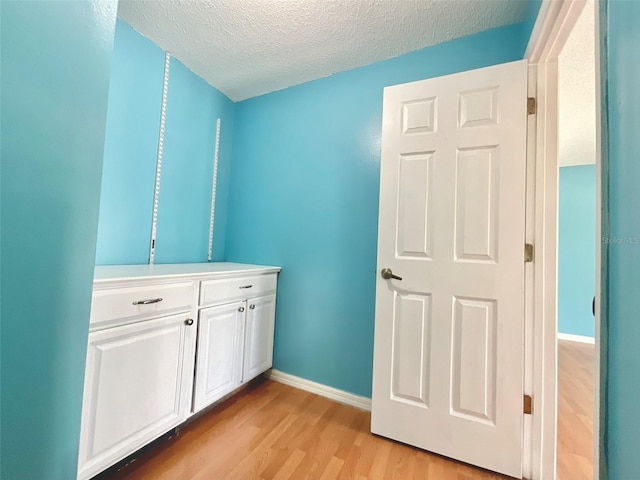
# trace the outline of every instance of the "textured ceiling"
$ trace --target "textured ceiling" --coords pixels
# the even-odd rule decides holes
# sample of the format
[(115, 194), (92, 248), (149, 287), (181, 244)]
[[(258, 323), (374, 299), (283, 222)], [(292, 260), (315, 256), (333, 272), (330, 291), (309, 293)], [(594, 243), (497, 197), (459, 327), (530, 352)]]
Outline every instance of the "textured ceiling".
[(518, 0), (120, 0), (118, 13), (121, 18), (235, 101), (241, 100), (392, 57), (466, 35), (523, 21), (527, 2)]
[(594, 6), (593, 0), (589, 0), (586, 4), (559, 57), (558, 69), (559, 73), (559, 156), (560, 166), (588, 164), (595, 163), (596, 149), (596, 105), (595, 76)]

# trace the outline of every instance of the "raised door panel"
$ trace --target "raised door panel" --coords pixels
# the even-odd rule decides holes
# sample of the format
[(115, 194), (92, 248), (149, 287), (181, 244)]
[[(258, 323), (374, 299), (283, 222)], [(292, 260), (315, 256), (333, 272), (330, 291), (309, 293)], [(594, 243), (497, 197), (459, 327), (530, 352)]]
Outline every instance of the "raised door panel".
[(419, 407), (428, 408), (429, 400), (429, 372), (430, 350), (431, 295), (395, 294), (394, 299), (393, 328), (393, 349), (391, 391), (391, 395), (399, 401), (407, 402)]
[(109, 329), (89, 334), (79, 461), (79, 478), (88, 478), (106, 468), (183, 421), (189, 413), (189, 402), (192, 382), (194, 327), (188, 325), (188, 313)]
[(199, 325), (194, 404), (194, 412), (201, 410), (232, 391), (240, 385), (241, 379), (242, 357), (244, 330), (245, 309), (246, 302), (243, 301), (204, 309), (200, 312)]
[(401, 156), (398, 165), (398, 221), (396, 227), (396, 257), (401, 258), (430, 260), (432, 249), (432, 233), (430, 213), (432, 207), (430, 199), (432, 192), (430, 184), (432, 174), (433, 152), (422, 152)]
[(495, 349), (497, 328), (495, 301), (491, 300), (458, 297), (454, 299), (453, 316), (452, 355), (451, 414), (472, 421), (495, 425), (496, 371), (496, 353)]
[(273, 354), (274, 331), (276, 295), (265, 296), (254, 298), (248, 300), (247, 326), (246, 327), (243, 382), (247, 382), (272, 366)]

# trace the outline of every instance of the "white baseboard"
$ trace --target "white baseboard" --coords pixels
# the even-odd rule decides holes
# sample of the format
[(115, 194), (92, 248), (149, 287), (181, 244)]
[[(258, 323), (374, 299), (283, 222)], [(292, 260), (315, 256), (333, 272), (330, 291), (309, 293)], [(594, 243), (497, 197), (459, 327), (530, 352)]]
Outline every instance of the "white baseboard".
[(266, 373), (267, 377), (280, 383), (287, 385), (322, 396), (343, 404), (349, 405), (362, 410), (371, 411), (371, 399), (340, 390), (276, 370), (272, 369), (271, 371)]
[(570, 341), (589, 344), (595, 344), (595, 338), (586, 336), (568, 334), (558, 333), (557, 335), (557, 339), (560, 340)]

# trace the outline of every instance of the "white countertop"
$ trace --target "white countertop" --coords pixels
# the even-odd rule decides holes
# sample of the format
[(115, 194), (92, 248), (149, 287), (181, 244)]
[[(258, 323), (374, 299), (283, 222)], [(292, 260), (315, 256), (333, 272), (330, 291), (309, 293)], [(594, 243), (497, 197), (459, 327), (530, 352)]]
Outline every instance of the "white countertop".
[(123, 280), (134, 280), (154, 278), (164, 278), (204, 276), (221, 276), (232, 275), (276, 273), (280, 271), (281, 267), (222, 262), (167, 264), (147, 265), (123, 265), (95, 266), (94, 283), (107, 282)]

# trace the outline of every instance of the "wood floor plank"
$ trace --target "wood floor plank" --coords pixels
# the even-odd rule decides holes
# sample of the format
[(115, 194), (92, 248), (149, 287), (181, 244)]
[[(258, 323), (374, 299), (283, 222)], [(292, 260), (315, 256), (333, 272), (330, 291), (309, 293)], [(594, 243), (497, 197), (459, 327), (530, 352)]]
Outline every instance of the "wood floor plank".
[(272, 473), (267, 471), (263, 472), (262, 478), (266, 479), (281, 480), (287, 480), (291, 478), (293, 473), (305, 456), (305, 452), (296, 448), (291, 453), (287, 452), (288, 457), (281, 465), (275, 465), (275, 471)]
[(344, 461), (335, 456), (332, 456), (324, 470), (319, 480), (332, 480), (336, 479), (344, 464)]
[[(369, 431), (370, 413), (342, 405), (322, 397), (271, 381), (261, 380), (199, 418), (183, 429), (178, 437), (155, 446), (123, 470), (100, 477), (135, 480), (275, 480), (392, 479), (407, 480), (495, 480), (505, 478), (418, 449), (372, 435)], [(593, 416), (593, 346), (559, 341), (558, 356), (559, 367), (558, 430), (558, 480), (591, 480)]]

